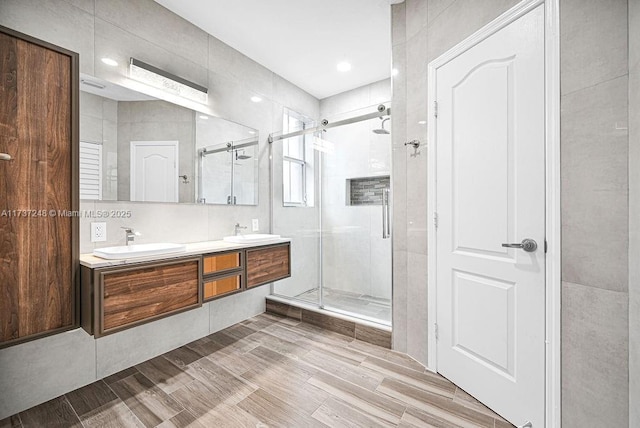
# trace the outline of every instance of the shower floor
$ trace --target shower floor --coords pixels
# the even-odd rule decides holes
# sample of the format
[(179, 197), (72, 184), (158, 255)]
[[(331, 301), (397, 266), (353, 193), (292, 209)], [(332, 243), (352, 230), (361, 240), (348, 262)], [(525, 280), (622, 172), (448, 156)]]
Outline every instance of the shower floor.
[[(336, 309), (342, 312), (348, 313), (354, 316), (391, 325), (391, 300), (377, 297), (324, 287), (323, 300), (324, 307), (327, 309)], [(307, 301), (318, 302), (318, 297), (319, 289), (316, 288), (294, 297)]]

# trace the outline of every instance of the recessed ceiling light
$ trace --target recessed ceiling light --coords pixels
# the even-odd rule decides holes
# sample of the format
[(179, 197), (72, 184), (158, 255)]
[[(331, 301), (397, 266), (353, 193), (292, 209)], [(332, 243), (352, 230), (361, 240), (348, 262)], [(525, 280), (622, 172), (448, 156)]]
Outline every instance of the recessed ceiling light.
[(114, 67), (118, 65), (118, 62), (110, 58), (106, 57), (105, 57), (100, 60), (106, 65)]
[(255, 135), (256, 133), (256, 131), (248, 131), (249, 134)]
[(400, 71), (396, 68), (393, 68), (391, 72), (392, 77), (393, 76), (397, 76), (399, 72)]
[(252, 96), (251, 99), (252, 102), (257, 103), (261, 102), (262, 100), (262, 98), (258, 96)]
[(420, 120), (419, 122), (418, 120), (418, 124), (419, 124), (423, 125), (427, 123), (428, 122), (424, 120)]
[(199, 115), (199, 118), (204, 120), (208, 120), (209, 118), (208, 116), (204, 115)]
[(336, 67), (338, 71), (343, 72), (347, 72), (351, 70), (351, 64), (348, 62), (344, 61), (339, 63), (338, 63)]

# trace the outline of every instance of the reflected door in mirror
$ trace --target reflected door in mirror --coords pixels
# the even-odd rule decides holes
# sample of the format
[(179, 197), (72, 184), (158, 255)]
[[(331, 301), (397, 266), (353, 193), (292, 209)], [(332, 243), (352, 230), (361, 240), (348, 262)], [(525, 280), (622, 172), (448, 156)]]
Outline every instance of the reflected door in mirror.
[(130, 179), (131, 187), (131, 201), (170, 202), (178, 202), (178, 153), (179, 145), (178, 141), (131, 141), (131, 175)]

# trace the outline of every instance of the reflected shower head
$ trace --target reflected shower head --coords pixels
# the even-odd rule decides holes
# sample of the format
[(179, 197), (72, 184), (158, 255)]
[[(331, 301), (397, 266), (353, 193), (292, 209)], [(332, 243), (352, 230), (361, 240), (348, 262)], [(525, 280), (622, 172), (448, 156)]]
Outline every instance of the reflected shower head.
[(384, 128), (384, 123), (390, 119), (388, 118), (382, 119), (381, 117), (382, 122), (381, 123), (381, 128), (377, 129), (373, 129), (375, 130), (371, 131), (377, 134), (390, 134), (390, 131)]
[(236, 151), (236, 157), (235, 155), (236, 160), (246, 160), (251, 158), (253, 156), (244, 154), (244, 152), (243, 150), (243, 154), (238, 154), (238, 151)]

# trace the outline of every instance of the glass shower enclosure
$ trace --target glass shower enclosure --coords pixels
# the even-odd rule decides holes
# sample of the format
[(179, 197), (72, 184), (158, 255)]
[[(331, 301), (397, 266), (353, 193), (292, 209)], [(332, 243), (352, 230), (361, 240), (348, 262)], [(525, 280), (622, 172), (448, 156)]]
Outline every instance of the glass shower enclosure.
[(391, 174), (391, 141), (389, 129), (390, 109), (383, 105), (376, 106), (331, 118), (324, 123), (316, 124), (295, 113), (285, 111), (283, 135), (272, 137), (271, 150), (272, 200), (272, 232), (292, 239), (292, 277), (272, 284), (272, 294), (295, 304), (307, 305), (385, 325), (391, 326), (392, 271), (390, 178)]

